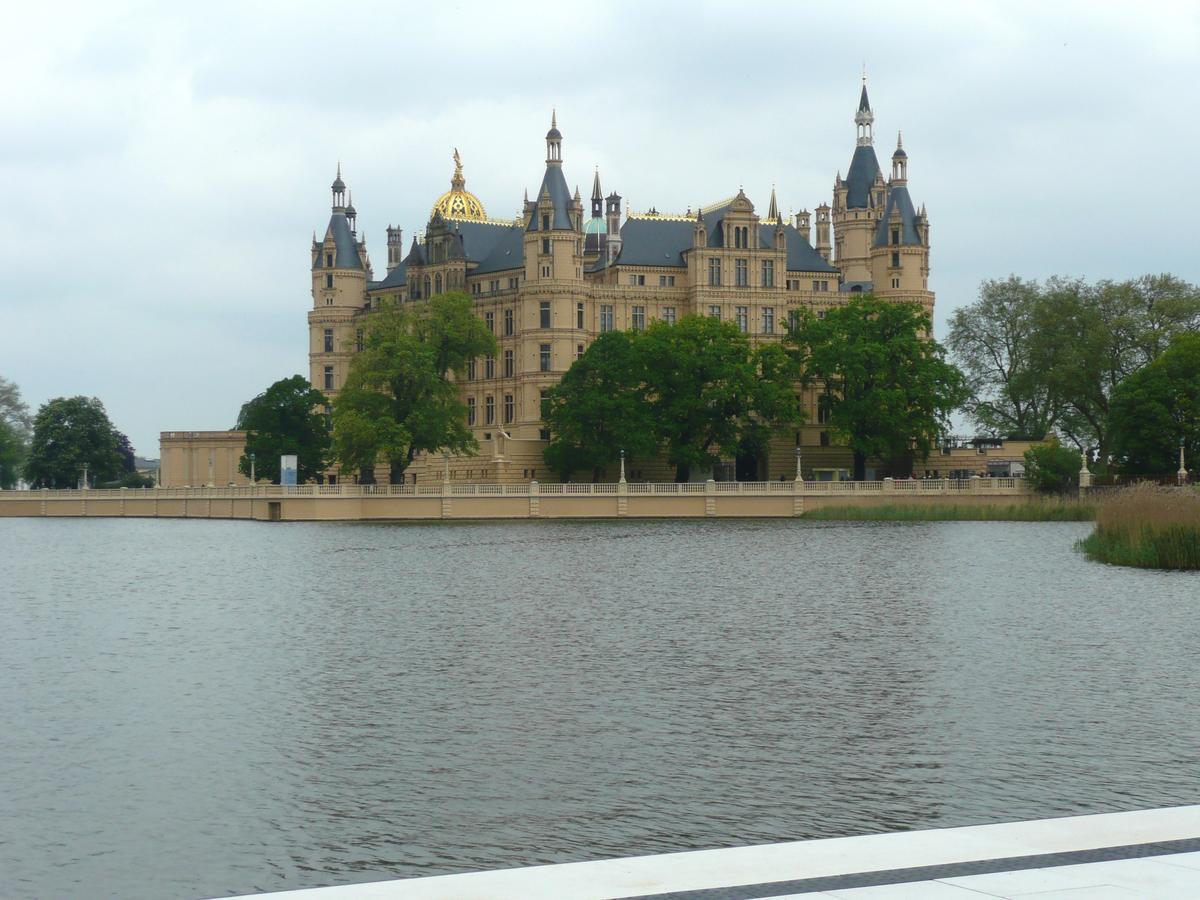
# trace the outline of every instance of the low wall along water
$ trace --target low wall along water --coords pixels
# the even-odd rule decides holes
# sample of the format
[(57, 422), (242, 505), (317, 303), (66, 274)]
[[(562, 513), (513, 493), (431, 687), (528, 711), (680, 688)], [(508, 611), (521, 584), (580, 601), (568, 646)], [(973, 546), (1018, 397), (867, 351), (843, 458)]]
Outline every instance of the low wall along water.
[(0, 491), (0, 517), (119, 517), (251, 519), (269, 521), (425, 520), (433, 519), (793, 517), (831, 505), (935, 504), (940, 505), (1007, 505), (1036, 497), (1019, 478), (969, 478), (855, 482), (788, 481), (770, 482), (515, 484), (438, 483), (411, 485), (323, 485), (124, 489), (114, 490)]

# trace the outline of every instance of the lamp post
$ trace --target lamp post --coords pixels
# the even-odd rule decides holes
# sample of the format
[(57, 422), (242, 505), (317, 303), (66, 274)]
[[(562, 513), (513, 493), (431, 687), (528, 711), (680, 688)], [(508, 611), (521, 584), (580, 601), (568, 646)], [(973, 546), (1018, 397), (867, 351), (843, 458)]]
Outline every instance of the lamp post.
[(1185, 439), (1181, 435), (1179, 443), (1179, 469), (1177, 473), (1177, 481), (1179, 486), (1183, 486), (1187, 483), (1188, 473), (1185, 466)]
[(253, 451), (249, 454), (251, 465), (250, 480), (252, 485), (256, 483), (255, 464), (256, 466), (256, 455)]
[(88, 477), (88, 465), (86, 462), (83, 467), (83, 480), (82, 489), (86, 490), (89, 488)]
[(619, 483), (623, 484), (626, 483), (625, 468), (625, 453), (624, 449), (620, 449), (620, 472)]
[(802, 452), (801, 447), (798, 443), (795, 448), (796, 469), (795, 482), (802, 482)]

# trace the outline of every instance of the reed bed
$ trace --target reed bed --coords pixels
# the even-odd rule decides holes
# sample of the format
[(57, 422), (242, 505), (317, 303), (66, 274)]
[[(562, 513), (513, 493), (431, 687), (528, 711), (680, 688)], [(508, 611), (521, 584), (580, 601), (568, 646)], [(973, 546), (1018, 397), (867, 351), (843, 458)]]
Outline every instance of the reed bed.
[(1093, 519), (1095, 510), (1091, 503), (1072, 499), (1043, 499), (1005, 505), (960, 504), (893, 504), (874, 506), (830, 506), (806, 512), (803, 518), (818, 520), (892, 521), (1037, 521), (1046, 522), (1089, 521)]
[(1142, 484), (1109, 494), (1097, 503), (1096, 530), (1078, 545), (1090, 559), (1117, 565), (1176, 570), (1200, 570), (1200, 491), (1194, 488), (1173, 488)]

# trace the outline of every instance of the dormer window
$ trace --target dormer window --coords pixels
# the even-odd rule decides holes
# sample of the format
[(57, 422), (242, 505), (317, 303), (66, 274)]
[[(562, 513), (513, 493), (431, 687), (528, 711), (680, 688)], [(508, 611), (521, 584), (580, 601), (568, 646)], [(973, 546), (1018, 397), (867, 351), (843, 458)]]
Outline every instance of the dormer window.
[(328, 269), (333, 267), (333, 253), (325, 253), (325, 265)]
[(899, 245), (900, 241), (900, 232), (898, 228), (892, 228), (891, 231), (891, 241), (892, 245)]
[(550, 230), (550, 215), (542, 215), (542, 230), (546, 231)]

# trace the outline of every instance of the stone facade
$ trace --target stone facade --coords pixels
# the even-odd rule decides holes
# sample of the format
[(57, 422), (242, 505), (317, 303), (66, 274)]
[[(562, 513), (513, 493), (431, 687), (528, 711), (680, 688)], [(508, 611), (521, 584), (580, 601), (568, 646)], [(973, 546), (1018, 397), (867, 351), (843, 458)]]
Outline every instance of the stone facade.
[[(806, 210), (785, 219), (773, 191), (764, 215), (741, 190), (728, 199), (674, 216), (651, 210), (623, 215), (619, 194), (603, 195), (597, 171), (586, 213), (578, 187), (571, 193), (564, 172), (563, 137), (553, 116), (541, 185), (516, 221), (489, 218), (482, 202), (468, 191), (458, 151), (450, 189), (435, 202), (421, 239), (414, 237), (406, 254), (401, 229), (388, 226), (386, 275), (377, 280), (338, 166), (330, 224), (311, 246), (312, 304), (309, 314), (311, 382), (333, 400), (362, 339), (362, 317), (385, 301), (419, 302), (443, 291), (466, 290), (499, 340), (497, 357), (477, 360), (460, 387), (481, 451), (473, 458), (419, 457), (408, 471), (408, 478), (488, 481), (552, 480), (541, 458), (548, 437), (540, 417), (541, 398), (596, 336), (610, 329), (642, 329), (655, 319), (672, 321), (689, 314), (712, 315), (735, 323), (755, 341), (778, 340), (790, 315), (803, 307), (820, 313), (866, 290), (895, 301), (916, 301), (932, 313), (934, 298), (929, 289), (929, 224), (923, 206), (918, 212), (907, 191), (907, 156), (898, 139), (890, 177), (885, 178), (874, 152), (872, 113), (864, 84), (855, 117), (858, 139), (846, 177), (834, 180), (832, 204), (816, 207), (816, 240), (812, 242), (812, 215)], [(830, 445), (813, 396), (807, 398), (808, 423), (795, 434), (779, 437), (762, 460), (732, 461), (717, 474), (766, 481), (795, 474), (795, 445), (802, 446), (806, 477), (849, 468), (850, 452)], [(673, 473), (663, 465), (641, 466), (629, 475), (646, 480), (670, 481)], [(375, 477), (387, 480), (382, 465)]]

